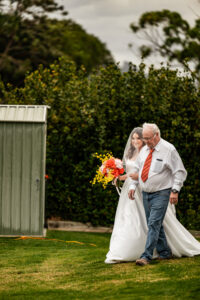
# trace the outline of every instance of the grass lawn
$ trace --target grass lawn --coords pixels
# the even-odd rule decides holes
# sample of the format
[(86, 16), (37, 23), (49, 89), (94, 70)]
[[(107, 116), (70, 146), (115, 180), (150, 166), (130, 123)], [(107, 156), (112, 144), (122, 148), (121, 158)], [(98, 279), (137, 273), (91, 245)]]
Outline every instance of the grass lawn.
[(112, 265), (108, 265), (104, 264), (105, 256), (108, 250), (110, 234), (53, 231), (47, 231), (47, 240), (6, 238), (0, 238), (0, 299), (46, 299), (126, 299), (200, 299), (200, 257), (175, 259), (167, 261), (155, 261), (151, 264), (145, 267), (136, 266), (134, 262)]

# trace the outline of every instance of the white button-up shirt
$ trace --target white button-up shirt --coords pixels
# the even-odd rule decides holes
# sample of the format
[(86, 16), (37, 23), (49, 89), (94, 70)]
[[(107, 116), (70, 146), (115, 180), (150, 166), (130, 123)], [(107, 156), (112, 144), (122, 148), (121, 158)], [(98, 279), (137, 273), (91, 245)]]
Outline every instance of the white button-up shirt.
[(139, 174), (139, 181), (131, 180), (131, 186), (130, 184), (129, 190), (133, 189), (135, 190), (138, 183), (143, 191), (150, 193), (170, 188), (175, 189), (179, 191), (183, 185), (183, 183), (187, 176), (187, 172), (185, 169), (181, 159), (177, 151), (173, 145), (166, 141), (161, 138), (157, 145), (156, 145), (152, 154), (152, 160), (148, 176), (148, 179), (144, 182), (142, 181), (141, 176), (144, 164), (147, 157), (151, 149), (146, 145), (142, 148), (135, 162), (135, 172)]

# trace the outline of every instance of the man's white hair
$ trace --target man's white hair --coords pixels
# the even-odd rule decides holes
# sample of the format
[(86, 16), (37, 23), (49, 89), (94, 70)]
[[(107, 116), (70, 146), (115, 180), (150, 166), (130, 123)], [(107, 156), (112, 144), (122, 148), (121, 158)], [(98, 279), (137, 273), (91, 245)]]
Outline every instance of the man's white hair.
[(142, 127), (144, 128), (142, 129), (146, 129), (147, 128), (152, 130), (155, 135), (157, 132), (160, 138), (160, 130), (156, 124), (152, 123), (144, 123)]

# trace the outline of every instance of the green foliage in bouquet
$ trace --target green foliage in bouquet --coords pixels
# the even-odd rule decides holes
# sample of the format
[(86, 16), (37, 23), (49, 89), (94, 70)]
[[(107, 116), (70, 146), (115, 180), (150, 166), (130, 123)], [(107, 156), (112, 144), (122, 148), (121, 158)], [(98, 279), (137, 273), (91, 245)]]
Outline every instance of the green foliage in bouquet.
[(48, 115), (47, 157), (47, 173), (49, 177), (48, 187), (47, 216), (85, 222), (91, 222), (96, 225), (108, 225), (113, 223), (118, 197), (115, 188), (111, 185), (105, 190), (99, 185), (92, 186), (90, 182), (95, 174), (96, 168), (99, 162), (92, 154), (112, 152), (115, 157), (122, 158), (125, 144), (132, 129), (137, 126), (141, 126), (145, 122), (154, 122), (160, 127), (162, 137), (175, 145), (182, 158), (189, 175), (180, 195), (180, 199), (177, 209), (177, 214), (182, 223), (187, 227), (196, 229), (200, 228), (200, 189), (199, 164), (200, 142), (200, 108), (199, 87), (191, 75), (179, 73), (168, 68), (155, 69), (151, 67), (148, 71), (142, 63), (138, 69), (131, 64), (128, 72), (122, 73), (117, 65), (112, 65), (102, 68), (88, 78), (86, 70), (82, 67), (78, 72), (73, 62), (62, 58), (48, 68), (41, 67), (36, 71), (26, 76), (24, 88), (14, 88), (10, 85), (6, 86), (1, 82), (1, 103), (47, 105), (51, 106)]

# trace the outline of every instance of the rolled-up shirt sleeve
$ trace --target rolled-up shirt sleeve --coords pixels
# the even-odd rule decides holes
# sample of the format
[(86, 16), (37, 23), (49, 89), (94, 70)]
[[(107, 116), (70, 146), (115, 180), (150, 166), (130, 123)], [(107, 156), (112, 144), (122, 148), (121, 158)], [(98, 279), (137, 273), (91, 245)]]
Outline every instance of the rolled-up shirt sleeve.
[(173, 149), (170, 154), (170, 158), (168, 162), (169, 164), (169, 168), (171, 169), (173, 178), (173, 182), (172, 189), (176, 189), (176, 190), (180, 191), (181, 187), (183, 186), (183, 182), (184, 182), (187, 176), (187, 172), (184, 167), (183, 163), (176, 149)]

